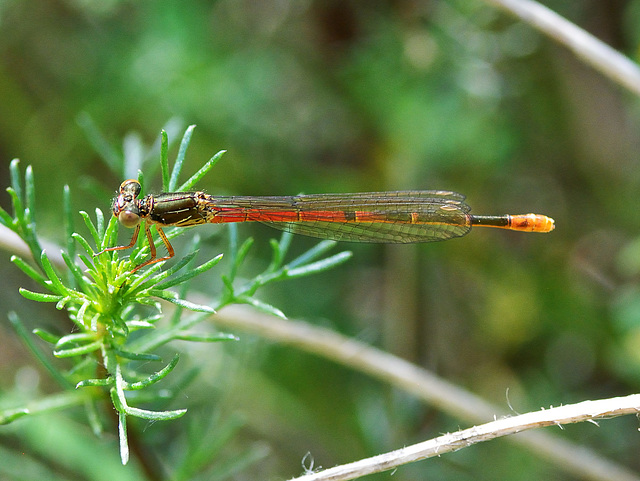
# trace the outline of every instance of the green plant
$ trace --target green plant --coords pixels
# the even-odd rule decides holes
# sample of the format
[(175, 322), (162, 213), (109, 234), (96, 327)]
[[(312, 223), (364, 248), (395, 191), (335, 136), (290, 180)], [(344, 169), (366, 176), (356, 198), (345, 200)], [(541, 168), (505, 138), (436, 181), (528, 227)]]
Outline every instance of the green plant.
[[(253, 242), (250, 238), (239, 245), (235, 228), (230, 228), (230, 269), (222, 276), (223, 290), (218, 297), (205, 304), (197, 304), (187, 299), (192, 279), (209, 271), (220, 262), (222, 254), (194, 267), (200, 239), (194, 237), (190, 253), (163, 272), (164, 261), (131, 274), (131, 270), (150, 252), (142, 235), (129, 257), (122, 258), (118, 251), (100, 253), (104, 248), (112, 245), (117, 237), (118, 223), (113, 215), (107, 223), (101, 210), (96, 208), (95, 220), (85, 212), (80, 212), (90, 238), (75, 231), (70, 204), (70, 188), (64, 187), (64, 215), (68, 242), (62, 254), (63, 266), (57, 268), (41, 247), (36, 232), (35, 214), (36, 204), (32, 168), (26, 167), (23, 181), (17, 159), (10, 166), (12, 186), (7, 189), (13, 203), (13, 214), (0, 209), (0, 222), (18, 234), (29, 246), (35, 266), (15, 255), (11, 261), (47, 292), (36, 292), (21, 288), (22, 296), (33, 301), (54, 303), (57, 309), (66, 311), (75, 331), (59, 337), (38, 327), (32, 332), (51, 345), (54, 357), (69, 359), (70, 367), (62, 373), (42, 351), (15, 312), (9, 313), (10, 322), (26, 345), (59, 384), (63, 391), (20, 407), (0, 412), (0, 423), (8, 423), (22, 417), (83, 404), (93, 432), (99, 435), (103, 430), (97, 400), (109, 397), (118, 415), (121, 460), (124, 465), (128, 462), (127, 420), (129, 416), (155, 421), (175, 419), (186, 414), (184, 409), (153, 411), (134, 407), (141, 391), (148, 390), (168, 376), (178, 363), (178, 355), (151, 375), (139, 371), (139, 363), (161, 362), (157, 349), (174, 340), (197, 342), (212, 342), (238, 340), (234, 335), (219, 333), (205, 334), (192, 332), (192, 328), (226, 304), (247, 303), (271, 314), (284, 317), (280, 310), (254, 296), (260, 288), (272, 282), (305, 276), (331, 268), (349, 258), (349, 252), (323, 257), (335, 243), (325, 240), (292, 261), (284, 263), (291, 240), (291, 234), (283, 234), (279, 241), (271, 240), (272, 260), (264, 272), (243, 283), (237, 278)], [(161, 168), (163, 188), (166, 192), (190, 190), (220, 159), (224, 151), (219, 152), (183, 184), (177, 184), (194, 126), (185, 131), (173, 169), (169, 171), (168, 155), (169, 145), (166, 131), (161, 134)], [(164, 313), (162, 300), (174, 304), (176, 309), (167, 319)], [(167, 237), (173, 238), (186, 229), (175, 228), (167, 231)], [(104, 145), (93, 131), (94, 144)], [(137, 178), (144, 185), (140, 171)]]

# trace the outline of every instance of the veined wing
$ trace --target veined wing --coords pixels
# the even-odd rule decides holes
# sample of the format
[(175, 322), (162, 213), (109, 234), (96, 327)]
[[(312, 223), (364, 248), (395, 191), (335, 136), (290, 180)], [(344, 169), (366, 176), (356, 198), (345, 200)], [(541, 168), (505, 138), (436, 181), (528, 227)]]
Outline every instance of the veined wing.
[(303, 195), (287, 197), (220, 197), (210, 196), (206, 204), (208, 222), (218, 223), (248, 221), (256, 221), (278, 229), (319, 238), (346, 241), (399, 243), (431, 242), (463, 236), (468, 233), (471, 227), (468, 213), (470, 209), (461, 194), (445, 191), (400, 191), (376, 193)]

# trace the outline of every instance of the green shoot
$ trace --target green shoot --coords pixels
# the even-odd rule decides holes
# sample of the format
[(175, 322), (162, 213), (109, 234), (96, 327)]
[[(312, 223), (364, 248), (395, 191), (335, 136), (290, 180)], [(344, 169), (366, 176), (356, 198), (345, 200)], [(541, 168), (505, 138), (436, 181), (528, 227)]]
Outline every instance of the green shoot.
[[(219, 296), (204, 304), (189, 299), (193, 278), (211, 273), (223, 258), (222, 253), (197, 265), (199, 237), (195, 236), (189, 253), (165, 269), (162, 261), (132, 273), (133, 268), (149, 257), (149, 246), (144, 235), (130, 251), (99, 252), (117, 242), (118, 222), (112, 215), (107, 222), (100, 208), (92, 215), (80, 211), (82, 229), (76, 229), (71, 208), (71, 191), (67, 185), (63, 190), (63, 206), (65, 245), (61, 262), (52, 262), (50, 255), (41, 248), (36, 231), (36, 199), (32, 169), (27, 167), (22, 177), (17, 159), (10, 166), (12, 186), (7, 189), (12, 201), (12, 214), (0, 209), (0, 222), (20, 236), (29, 247), (33, 263), (14, 255), (11, 261), (37, 284), (38, 290), (20, 289), (20, 294), (29, 300), (54, 304), (56, 309), (65, 311), (71, 323), (70, 333), (57, 335), (38, 328), (29, 334), (17, 313), (9, 313), (10, 323), (29, 350), (59, 384), (62, 392), (0, 412), (0, 423), (9, 423), (24, 417), (77, 406), (85, 409), (88, 422), (95, 433), (103, 432), (98, 401), (109, 399), (117, 412), (120, 454), (123, 465), (128, 462), (127, 420), (131, 417), (155, 421), (173, 420), (186, 414), (186, 409), (152, 411), (136, 407), (136, 392), (153, 389), (176, 369), (179, 359), (177, 355), (165, 365), (154, 351), (172, 341), (205, 342), (236, 341), (236, 337), (226, 333), (192, 331), (195, 325), (211, 317), (217, 309), (232, 303), (246, 303), (279, 317), (285, 316), (281, 310), (256, 297), (260, 288), (270, 283), (310, 275), (339, 265), (350, 257), (349, 251), (326, 257), (327, 251), (336, 243), (324, 241), (292, 261), (286, 261), (292, 235), (284, 233), (280, 240), (271, 242), (272, 258), (265, 271), (247, 281), (238, 280), (253, 243), (251, 239), (239, 243), (236, 228), (230, 228), (230, 260), (228, 273), (220, 275), (224, 286)], [(168, 189), (176, 188), (194, 126), (190, 126), (184, 134), (173, 169), (169, 172), (169, 141), (165, 131), (160, 136), (160, 168), (163, 186)], [(96, 148), (113, 170), (127, 171), (119, 165), (116, 151), (110, 147), (89, 119), (80, 119)], [(221, 159), (222, 150), (178, 188), (190, 189)], [(139, 372), (141, 363), (159, 363), (152, 375)], [(62, 372), (50, 356), (67, 360), (70, 367)], [(168, 239), (191, 230), (175, 228), (166, 231)], [(175, 306), (170, 317), (165, 320), (164, 309), (168, 302)]]

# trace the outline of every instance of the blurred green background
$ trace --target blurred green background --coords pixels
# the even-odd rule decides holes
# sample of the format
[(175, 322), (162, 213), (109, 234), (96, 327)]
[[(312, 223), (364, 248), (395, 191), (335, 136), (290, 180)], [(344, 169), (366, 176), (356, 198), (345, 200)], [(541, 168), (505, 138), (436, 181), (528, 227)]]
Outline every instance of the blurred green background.
[[(556, 218), (556, 231), (545, 236), (476, 229), (464, 238), (440, 244), (401, 246), (339, 244), (355, 253), (353, 260), (332, 272), (267, 288), (260, 296), (290, 316), (328, 327), (393, 352), (507, 409), (507, 398), (516, 411), (635, 393), (640, 385), (640, 236), (637, 99), (531, 28), (475, 0), (394, 1), (240, 1), (2, 0), (0, 4), (0, 185), (9, 186), (8, 164), (14, 156), (35, 169), (40, 235), (63, 244), (60, 209), (63, 184), (70, 184), (75, 210), (107, 209), (120, 181), (137, 173), (110, 170), (95, 151), (82, 126), (92, 121), (115, 147), (116, 157), (138, 158), (151, 147), (163, 126), (177, 142), (188, 124), (197, 124), (187, 159), (185, 178), (221, 148), (229, 151), (199, 186), (209, 193), (259, 195), (413, 189), (446, 189), (464, 193), (476, 214), (543, 213)], [(189, 407), (187, 416), (175, 422), (139, 426), (139, 449), (128, 468), (118, 467), (116, 426), (101, 440), (93, 438), (80, 412), (22, 420), (0, 429), (0, 459), (8, 479), (171, 479), (185, 452), (202, 443), (223, 445), (196, 479), (286, 479), (302, 472), (302, 458), (310, 451), (316, 466), (328, 467), (397, 448), (467, 426), (399, 391), (311, 355), (245, 335), (237, 345), (172, 346), (183, 353), (183, 365), (205, 367), (171, 407)], [(394, 480), (569, 479), (560, 469), (501, 439), (396, 471)], [(548, 1), (542, 2), (633, 58), (637, 58), (640, 36), (640, 1)], [(553, 434), (581, 443), (635, 470), (640, 470), (638, 419), (630, 417), (569, 427)], [(4, 321), (0, 326), (0, 402), (56, 390)], [(0, 315), (14, 309), (30, 324), (70, 330), (70, 323), (50, 305), (40, 306), (18, 297), (17, 288), (29, 284), (4, 253), (0, 258)], [(256, 237), (248, 277), (268, 264), (268, 239), (279, 234), (263, 226), (241, 225), (240, 237)], [(226, 227), (199, 227), (210, 257), (227, 249)], [(144, 172), (151, 191), (161, 189), (157, 172)], [(295, 237), (294, 253), (314, 245), (313, 239)], [(214, 279), (199, 288), (204, 294), (216, 295)], [(191, 232), (174, 244), (183, 255)], [(0, 205), (9, 208), (9, 196), (0, 194)]]

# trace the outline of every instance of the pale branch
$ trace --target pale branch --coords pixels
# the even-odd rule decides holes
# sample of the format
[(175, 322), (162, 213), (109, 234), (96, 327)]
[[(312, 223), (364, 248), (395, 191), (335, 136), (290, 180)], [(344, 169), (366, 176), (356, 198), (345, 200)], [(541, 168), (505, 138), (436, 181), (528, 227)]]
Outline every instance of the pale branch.
[[(210, 319), (218, 326), (247, 332), (312, 353), (362, 372), (409, 392), (445, 413), (471, 423), (481, 423), (504, 414), (501, 410), (475, 395), (436, 376), (430, 372), (392, 355), (340, 334), (296, 320), (284, 320), (261, 313), (247, 306), (233, 305), (224, 308)], [(588, 480), (640, 481), (640, 477), (591, 450), (542, 432), (530, 432), (505, 438), (524, 446), (528, 450), (557, 465), (566, 471)], [(21, 239), (13, 236), (13, 232), (0, 225), (0, 247), (28, 258), (30, 253)], [(62, 259), (58, 256), (51, 258), (58, 267), (64, 267)], [(52, 246), (49, 250), (52, 256), (61, 250)], [(614, 403), (634, 397), (607, 400)], [(557, 418), (553, 424), (569, 423)], [(610, 412), (626, 407), (620, 405)], [(317, 478), (337, 480), (341, 478)]]
[(638, 65), (626, 56), (609, 46), (592, 35), (548, 8), (532, 0), (483, 0), (487, 3), (508, 12), (569, 49), (580, 59), (618, 84), (623, 86), (635, 94), (640, 96), (640, 69)]
[[(548, 426), (561, 426), (567, 424), (613, 417), (628, 414), (637, 414), (640, 410), (640, 393), (631, 396), (593, 401), (586, 401), (579, 403), (505, 418), (442, 436), (387, 453), (321, 471), (309, 473), (291, 480), (292, 481), (347, 481), (371, 474), (391, 470), (405, 464), (445, 454), (482, 442), (536, 428)], [(582, 473), (589, 479), (607, 479), (619, 481), (634, 480), (638, 477), (623, 469), (610, 465), (602, 465), (598, 467), (599, 473)], [(583, 452), (579, 460), (583, 462), (590, 462), (588, 452)]]
[[(0, 249), (10, 252), (26, 259), (32, 259), (31, 251), (26, 243), (13, 231), (0, 223)], [(65, 268), (66, 266), (60, 253), (61, 249), (59, 246), (51, 242), (45, 241), (41, 241), (41, 245), (44, 250), (46, 250), (52, 263), (59, 268)]]
[[(331, 330), (311, 325), (299, 320), (285, 320), (263, 314), (248, 306), (232, 305), (220, 310), (210, 318), (217, 326), (227, 329), (244, 331), (315, 354), (364, 373), (411, 393), (420, 399), (455, 418), (478, 424), (503, 416), (508, 413), (477, 396), (411, 363), (351, 338), (345, 337)], [(554, 464), (572, 475), (585, 479), (603, 481), (640, 481), (640, 476), (584, 447), (547, 433), (530, 432), (506, 438), (525, 447), (529, 451)], [(626, 414), (637, 411), (640, 406), (640, 398), (629, 397), (594, 402), (599, 410), (604, 405), (609, 406), (599, 414), (591, 414), (592, 417)], [(573, 409), (568, 405), (565, 411), (553, 411), (547, 425), (575, 422), (566, 420), (566, 412)], [(318, 479), (336, 480), (353, 478), (327, 478)], [(577, 406), (589, 406), (590, 400)], [(504, 423), (510, 423), (512, 418), (505, 418)], [(554, 418), (559, 412), (563, 416)]]

